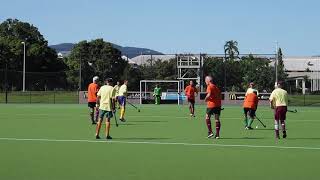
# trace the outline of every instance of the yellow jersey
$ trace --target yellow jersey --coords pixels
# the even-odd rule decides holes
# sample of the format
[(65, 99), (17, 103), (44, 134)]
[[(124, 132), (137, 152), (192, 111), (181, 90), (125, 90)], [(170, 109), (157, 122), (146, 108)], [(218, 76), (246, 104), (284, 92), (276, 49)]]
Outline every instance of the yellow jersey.
[(119, 92), (118, 96), (127, 96), (127, 85), (123, 84), (124, 85), (121, 85), (120, 89), (119, 87)]
[(100, 98), (100, 104), (99, 109), (101, 110), (108, 111), (112, 111), (112, 99), (115, 95), (115, 92), (113, 87), (109, 85), (105, 85), (101, 87), (97, 94)]
[(287, 91), (283, 90), (285, 89), (280, 88), (276, 88), (271, 94), (269, 100), (272, 101), (273, 105), (278, 106), (288, 106), (288, 96)]

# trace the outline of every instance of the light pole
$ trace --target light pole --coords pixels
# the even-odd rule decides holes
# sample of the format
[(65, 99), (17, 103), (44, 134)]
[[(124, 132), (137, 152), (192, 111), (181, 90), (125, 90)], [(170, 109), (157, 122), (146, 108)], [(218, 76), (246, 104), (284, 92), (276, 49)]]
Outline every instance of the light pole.
[(26, 45), (24, 41), (20, 43), (23, 44), (24, 50), (24, 52), (23, 55), (24, 53), (23, 58), (23, 92), (25, 92), (25, 67), (26, 63), (25, 65), (26, 61)]
[(276, 43), (276, 47), (275, 54), (276, 55), (275, 60), (275, 72), (276, 70), (275, 75), (275, 87), (277, 85), (278, 79), (278, 41), (274, 42)]
[(79, 64), (80, 62), (79, 69), (79, 91), (81, 91), (82, 81), (82, 58), (80, 53), (80, 58), (79, 62), (80, 60)]

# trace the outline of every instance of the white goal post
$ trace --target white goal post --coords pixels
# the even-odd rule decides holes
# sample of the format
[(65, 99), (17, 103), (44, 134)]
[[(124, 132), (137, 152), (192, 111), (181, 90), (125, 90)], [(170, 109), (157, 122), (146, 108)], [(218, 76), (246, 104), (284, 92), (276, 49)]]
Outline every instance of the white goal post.
[[(143, 99), (147, 99), (147, 83), (176, 83), (177, 85), (177, 93), (176, 91), (178, 105), (182, 104), (181, 103), (181, 93), (184, 89), (184, 81), (180, 80), (140, 80), (140, 104), (142, 104)], [(144, 90), (143, 88), (144, 85)], [(174, 91), (173, 93), (175, 93)]]

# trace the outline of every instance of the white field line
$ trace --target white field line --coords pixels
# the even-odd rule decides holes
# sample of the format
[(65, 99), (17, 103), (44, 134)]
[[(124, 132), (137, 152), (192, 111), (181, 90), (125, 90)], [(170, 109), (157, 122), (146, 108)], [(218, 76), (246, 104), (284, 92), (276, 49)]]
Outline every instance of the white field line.
[(38, 139), (18, 138), (8, 138), (2, 137), (4, 138), (0, 138), (0, 141), (30, 141), (51, 142), (74, 142), (95, 143), (108, 143), (129, 144), (141, 144), (162, 145), (177, 145), (188, 146), (192, 146), (221, 147), (229, 147), (256, 148), (260, 148), (281, 149), (291, 149), (312, 150), (320, 150), (320, 147), (316, 147), (298, 146), (278, 146), (258, 145), (252, 145), (232, 144), (202, 144), (190, 143), (170, 142), (158, 142), (138, 141), (119, 141), (113, 140), (109, 141), (97, 140), (90, 140), (64, 139)]

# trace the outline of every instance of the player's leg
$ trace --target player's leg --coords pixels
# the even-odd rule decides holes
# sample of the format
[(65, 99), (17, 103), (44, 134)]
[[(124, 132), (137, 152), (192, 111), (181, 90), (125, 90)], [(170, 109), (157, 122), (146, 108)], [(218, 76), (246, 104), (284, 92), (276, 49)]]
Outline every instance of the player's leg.
[(113, 116), (112, 111), (108, 111), (106, 115), (106, 129), (105, 134), (106, 132), (106, 139), (112, 139), (112, 137), (110, 135), (110, 129), (111, 125), (110, 127), (110, 121)]
[(190, 115), (191, 116), (193, 116), (192, 109), (192, 104), (191, 99), (188, 98), (189, 109)]
[(215, 138), (217, 139), (220, 138), (221, 123), (220, 120), (221, 107), (217, 107), (219, 108), (215, 108), (214, 112), (215, 116), (216, 132)]
[(212, 131), (211, 118), (212, 112), (212, 108), (207, 108), (206, 117), (205, 116), (206, 123), (208, 130), (208, 136), (206, 137), (210, 138), (214, 136), (213, 132)]
[(285, 122), (286, 118), (287, 107), (282, 107), (281, 110), (281, 116), (279, 117), (280, 119), (282, 129), (283, 133), (283, 138), (286, 138), (287, 136), (286, 130), (286, 126)]
[(97, 121), (96, 132), (96, 139), (100, 139), (100, 135), (99, 137), (101, 127), (102, 125), (103, 120), (105, 113), (105, 111), (101, 110), (100, 111), (100, 115), (98, 123)]
[(280, 138), (279, 133), (279, 112), (280, 112), (278, 107), (276, 107), (275, 112), (275, 118), (274, 116), (275, 122), (274, 120), (275, 128), (275, 135), (276, 139), (279, 139)]
[(191, 102), (191, 113), (194, 118), (195, 116), (195, 112), (194, 114), (195, 108), (195, 101), (194, 98)]
[(95, 109), (95, 122), (98, 122), (99, 118), (99, 108), (97, 106)]
[(255, 110), (250, 108), (248, 112), (249, 114), (249, 118), (247, 128), (251, 130), (253, 129), (251, 126), (254, 120), (255, 114)]
[(120, 119), (119, 117), (120, 121), (125, 122), (125, 121), (124, 117), (125, 113), (126, 100), (124, 96), (121, 96), (120, 99), (121, 108), (120, 111)]
[(247, 119), (248, 109), (247, 108), (243, 108), (244, 112), (244, 121), (243, 122), (245, 126), (245, 129), (247, 129), (248, 125), (248, 117)]
[(94, 123), (95, 125), (94, 116), (94, 110), (95, 106), (93, 106), (93, 102), (88, 102), (89, 113), (90, 119), (93, 125)]
[(156, 98), (155, 104), (160, 105), (160, 96), (156, 95), (155, 100)]

